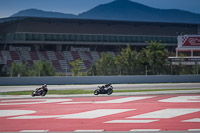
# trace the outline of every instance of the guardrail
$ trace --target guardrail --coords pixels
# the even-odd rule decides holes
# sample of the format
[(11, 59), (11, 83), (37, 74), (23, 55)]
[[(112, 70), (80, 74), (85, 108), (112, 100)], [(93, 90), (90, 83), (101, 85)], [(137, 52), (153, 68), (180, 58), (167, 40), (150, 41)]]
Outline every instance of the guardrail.
[(196, 82), (200, 82), (200, 75), (153, 75), (151, 76), (79, 76), (75, 77), (71, 76), (61, 77), (0, 77), (0, 85), (36, 85), (47, 84), (51, 85), (68, 84), (102, 84), (110, 82), (112, 83), (119, 84), (125, 84), (144, 83), (179, 83)]

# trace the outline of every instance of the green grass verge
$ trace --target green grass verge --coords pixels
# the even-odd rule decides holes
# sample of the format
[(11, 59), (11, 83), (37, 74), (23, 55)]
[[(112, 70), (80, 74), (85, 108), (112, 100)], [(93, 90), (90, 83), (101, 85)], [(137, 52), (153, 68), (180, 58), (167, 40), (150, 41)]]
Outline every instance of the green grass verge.
[[(93, 90), (81, 90), (76, 89), (72, 90), (49, 90), (47, 94), (52, 94), (63, 95), (78, 94), (91, 94), (95, 91)], [(195, 88), (197, 89), (154, 89), (138, 90), (114, 90), (114, 93), (129, 92), (145, 92), (160, 91), (169, 91), (184, 90), (200, 90), (200, 88)], [(0, 93), (0, 95), (31, 95), (32, 91), (19, 91), (15, 92), (10, 92)]]

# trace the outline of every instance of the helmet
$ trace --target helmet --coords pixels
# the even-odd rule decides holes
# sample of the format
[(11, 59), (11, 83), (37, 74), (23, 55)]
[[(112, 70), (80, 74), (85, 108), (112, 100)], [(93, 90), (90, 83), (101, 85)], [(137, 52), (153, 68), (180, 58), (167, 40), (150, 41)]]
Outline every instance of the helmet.
[(45, 87), (47, 87), (47, 84), (42, 85)]
[(111, 83), (107, 83), (109, 84), (106, 84), (106, 86), (111, 86)]

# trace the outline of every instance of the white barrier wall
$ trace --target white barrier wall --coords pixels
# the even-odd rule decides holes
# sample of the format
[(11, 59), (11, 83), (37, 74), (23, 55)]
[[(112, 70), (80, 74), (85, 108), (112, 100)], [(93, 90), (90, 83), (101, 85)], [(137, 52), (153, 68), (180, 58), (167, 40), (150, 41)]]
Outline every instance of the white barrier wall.
[(200, 75), (157, 75), (154, 75), (150, 76), (93, 76), (73, 77), (28, 77), (0, 77), (0, 85), (40, 85), (45, 83), (46, 84), (52, 85), (61, 84), (96, 84), (113, 83), (117, 84), (140, 83), (179, 83), (196, 82), (200, 82)]

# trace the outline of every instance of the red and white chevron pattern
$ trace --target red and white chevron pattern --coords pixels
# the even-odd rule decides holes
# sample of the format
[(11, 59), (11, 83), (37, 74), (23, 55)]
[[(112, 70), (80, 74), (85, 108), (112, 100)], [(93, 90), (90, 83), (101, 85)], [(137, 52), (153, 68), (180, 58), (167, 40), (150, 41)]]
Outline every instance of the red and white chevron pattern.
[(84, 97), (80, 98), (76, 97), (70, 98), (55, 98), (49, 99), (41, 98), (19, 99), (0, 99), (0, 132), (49, 132), (73, 131), (76, 132), (91, 132), (114, 131), (172, 131), (176, 130), (183, 131), (200, 131), (200, 94), (195, 94), (191, 95), (162, 95), (130, 96), (104, 97)]

